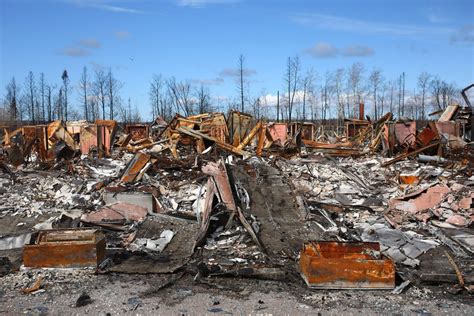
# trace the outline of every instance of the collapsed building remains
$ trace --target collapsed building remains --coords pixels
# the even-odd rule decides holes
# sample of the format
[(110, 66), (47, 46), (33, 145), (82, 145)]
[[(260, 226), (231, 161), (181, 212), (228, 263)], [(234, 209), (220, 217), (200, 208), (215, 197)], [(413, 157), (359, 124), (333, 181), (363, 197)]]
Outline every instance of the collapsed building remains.
[(421, 127), (409, 119), (394, 120), (390, 112), (374, 122), (363, 118), (347, 120), (343, 135), (321, 133), (315, 124), (308, 122), (267, 122), (236, 111), (229, 113), (208, 113), (185, 117), (178, 114), (167, 123), (159, 117), (152, 124), (122, 125), (114, 121), (53, 122), (47, 125), (25, 126), (15, 130), (3, 129), (0, 166), (0, 214), (2, 221), (0, 244), (3, 260), (11, 260), (8, 251), (23, 250), (19, 262), (11, 262), (2, 274), (14, 273), (22, 264), (25, 268), (93, 266), (100, 273), (186, 273), (194, 275), (197, 282), (212, 282), (212, 278), (235, 277), (306, 283), (311, 288), (357, 288), (392, 289), (401, 283), (439, 283), (458, 284), (461, 290), (472, 291), (472, 256), (474, 251), (473, 218), (473, 117), (470, 109), (452, 105), (442, 112), (438, 120)]

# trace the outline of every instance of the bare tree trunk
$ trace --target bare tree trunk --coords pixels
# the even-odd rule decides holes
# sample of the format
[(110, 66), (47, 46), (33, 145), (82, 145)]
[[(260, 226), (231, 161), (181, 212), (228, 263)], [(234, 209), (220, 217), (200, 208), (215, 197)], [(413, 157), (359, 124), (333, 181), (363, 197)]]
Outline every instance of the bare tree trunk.
[(83, 105), (84, 117), (86, 121), (89, 121), (89, 111), (88, 96), (88, 92), (89, 78), (87, 74), (87, 68), (83, 66), (83, 71), (81, 75), (80, 83), (79, 84), (80, 88), (82, 88), (82, 97)]
[(241, 112), (244, 112), (244, 68), (243, 70), (244, 64), (244, 58), (242, 54), (239, 57), (239, 63), (240, 81), (240, 85), (241, 103)]
[(403, 88), (402, 92), (403, 90), (402, 99), (402, 115), (405, 115), (405, 72), (402, 73), (403, 79)]
[(306, 118), (306, 82), (304, 87), (303, 94), (303, 122)]
[(108, 86), (109, 110), (109, 116), (110, 120), (113, 120), (114, 118), (114, 103), (116, 84), (115, 79), (114, 79), (112, 74), (111, 69), (109, 69), (108, 78)]
[(402, 91), (401, 93), (402, 87), (402, 78), (400, 74), (399, 81), (399, 85), (398, 94), (399, 98), (398, 107), (398, 117), (399, 119), (402, 114), (401, 113), (402, 94)]
[(47, 88), (48, 90), (48, 94), (47, 99), (48, 101), (47, 106), (48, 118), (48, 122), (51, 122), (52, 120), (52, 88), (49, 84)]
[(277, 122), (281, 121), (280, 120), (280, 102), (279, 91), (277, 91)]
[(41, 73), (40, 76), (40, 82), (41, 100), (41, 108), (42, 116), (41, 118), (44, 122), (45, 118), (45, 90), (44, 73)]
[(67, 71), (68, 70), (64, 70), (62, 75), (61, 77), (63, 81), (64, 87), (64, 116), (66, 122), (68, 119), (68, 91), (69, 77)]
[(28, 93), (29, 105), (30, 118), (33, 124), (35, 123), (35, 104), (34, 100), (35, 96), (35, 89), (36, 91), (34, 76), (32, 71), (30, 71), (28, 76), (27, 79), (27, 89)]

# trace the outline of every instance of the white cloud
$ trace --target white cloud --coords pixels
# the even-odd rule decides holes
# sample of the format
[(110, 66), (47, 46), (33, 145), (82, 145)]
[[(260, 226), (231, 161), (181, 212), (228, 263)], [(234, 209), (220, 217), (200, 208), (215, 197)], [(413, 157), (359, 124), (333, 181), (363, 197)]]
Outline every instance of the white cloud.
[(120, 1), (108, 0), (61, 0), (79, 7), (85, 7), (94, 8), (111, 12), (119, 13), (138, 14), (143, 14), (146, 12), (136, 9), (120, 6), (112, 4)]
[(469, 25), (465, 25), (451, 36), (450, 41), (451, 43), (455, 43), (474, 44), (474, 24), (467, 24)]
[(343, 56), (354, 57), (362, 57), (371, 56), (375, 54), (374, 49), (371, 48), (367, 46), (355, 44), (356, 45), (351, 45), (346, 47), (342, 49), (342, 54)]
[(306, 49), (306, 52), (313, 57), (318, 58), (332, 58), (341, 55), (347, 57), (366, 57), (374, 55), (375, 53), (374, 49), (370, 47), (363, 45), (359, 44), (355, 44), (344, 47), (340, 49), (327, 42), (317, 42), (313, 47)]
[(79, 41), (79, 44), (84, 47), (91, 48), (99, 48), (101, 47), (101, 43), (94, 39), (91, 38), (87, 39), (83, 39)]
[(103, 70), (107, 69), (107, 67), (101, 64), (97, 63), (93, 61), (90, 62), (90, 63), (93, 69), (96, 70)]
[(449, 21), (449, 19), (441, 14), (439, 14), (439, 10), (435, 10), (434, 8), (428, 8), (427, 13), (427, 17), (428, 21), (435, 24), (444, 23)]
[(240, 0), (177, 0), (177, 4), (180, 6), (187, 7), (200, 8), (213, 4), (232, 4), (240, 2)]
[(125, 39), (129, 37), (130, 37), (130, 33), (127, 31), (119, 31), (115, 32), (115, 37), (119, 38), (120, 39)]
[(223, 83), (224, 81), (224, 79), (220, 77), (215, 77), (217, 78), (209, 79), (195, 79), (191, 80), (194, 84), (205, 85), (203, 86), (215, 85), (219, 85)]
[(453, 32), (453, 28), (443, 27), (429, 27), (413, 25), (366, 21), (331, 15), (321, 14), (313, 14), (308, 13), (304, 14), (299, 14), (292, 17), (292, 20), (302, 25), (311, 26), (327, 30), (353, 32), (358, 33), (379, 33), (383, 34), (404, 36), (427, 35), (438, 35), (449, 34)]
[[(222, 77), (239, 77), (240, 75), (240, 69), (234, 68), (225, 68), (218, 74)], [(252, 69), (248, 69), (247, 68), (243, 69), (243, 75), (246, 76), (251, 76), (256, 74), (257, 73), (256, 70)]]
[(60, 54), (72, 57), (82, 57), (90, 55), (90, 53), (86, 50), (80, 47), (68, 47), (61, 49), (59, 52)]
[(325, 42), (318, 42), (312, 47), (306, 50), (307, 53), (314, 57), (319, 58), (327, 58), (334, 57), (338, 54), (338, 50), (332, 44)]

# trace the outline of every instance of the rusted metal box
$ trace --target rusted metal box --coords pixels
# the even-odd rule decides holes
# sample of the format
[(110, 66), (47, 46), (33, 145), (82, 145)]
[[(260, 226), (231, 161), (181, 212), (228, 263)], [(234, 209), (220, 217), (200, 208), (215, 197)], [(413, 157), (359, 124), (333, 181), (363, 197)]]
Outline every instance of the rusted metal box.
[(335, 289), (349, 289), (353, 288), (366, 289), (392, 289), (395, 285), (395, 267), (392, 260), (381, 255), (379, 243), (365, 242), (332, 242), (322, 241), (305, 243), (300, 255), (300, 271), (303, 278), (310, 288)]
[(106, 243), (104, 234), (100, 231), (95, 229), (59, 229), (55, 230), (44, 230), (32, 235), (30, 244), (24, 246), (23, 255), (24, 267), (41, 268), (66, 268), (89, 267), (95, 267), (105, 259), (105, 255)]
[(130, 124), (125, 126), (125, 130), (126, 134), (131, 134), (131, 139), (134, 141), (145, 139), (149, 137), (149, 127), (148, 125), (140, 124)]

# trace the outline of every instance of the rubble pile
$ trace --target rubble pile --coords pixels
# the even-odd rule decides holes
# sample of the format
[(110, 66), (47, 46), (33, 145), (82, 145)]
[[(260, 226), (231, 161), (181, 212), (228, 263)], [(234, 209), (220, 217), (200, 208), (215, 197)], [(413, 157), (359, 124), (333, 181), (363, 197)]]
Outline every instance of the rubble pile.
[[(92, 266), (100, 273), (159, 274), (191, 274), (196, 282), (211, 283), (218, 278), (229, 277), (271, 280), (301, 284), (304, 279), (310, 288), (353, 288), (392, 289), (399, 284), (433, 282), (456, 285), (463, 291), (472, 291), (472, 257), (474, 249), (473, 220), (474, 179), (473, 172), (472, 121), (470, 112), (457, 106), (447, 107), (438, 121), (418, 129), (415, 122), (407, 119), (394, 121), (391, 112), (375, 122), (353, 119), (346, 122), (344, 135), (334, 137), (321, 131), (312, 123), (274, 123), (257, 120), (245, 113), (209, 113), (186, 117), (177, 114), (168, 124), (160, 118), (151, 124), (121, 126), (116, 121), (78, 122), (56, 122), (41, 126), (26, 126), (13, 131), (4, 129), (0, 165), (0, 257), (5, 262), (2, 274), (41, 267), (58, 268)], [(430, 263), (429, 255), (444, 258), (439, 267)], [(12, 259), (18, 250), (23, 251), (19, 259)], [(65, 261), (60, 254), (66, 252), (71, 254)]]

